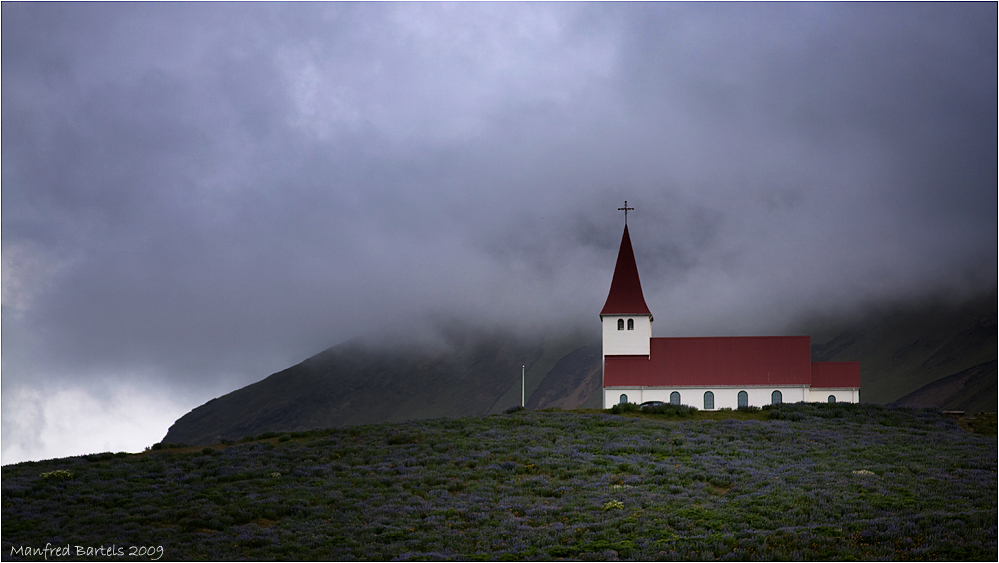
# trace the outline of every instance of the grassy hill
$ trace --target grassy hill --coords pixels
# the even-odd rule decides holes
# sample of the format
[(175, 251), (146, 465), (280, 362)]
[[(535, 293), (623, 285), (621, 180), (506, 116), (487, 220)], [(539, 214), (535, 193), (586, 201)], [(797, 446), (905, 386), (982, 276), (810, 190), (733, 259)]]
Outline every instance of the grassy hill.
[[(190, 560), (353, 559), (376, 560), (506, 560), (845, 559), (996, 560), (997, 496), (995, 419), (989, 436), (970, 433), (937, 411), (873, 405), (799, 404), (752, 412), (699, 413), (684, 419), (588, 412), (519, 412), (466, 418), (439, 419), (271, 435), (203, 448), (159, 449), (140, 454), (100, 454), (2, 467), (3, 559), (110, 559), (100, 546), (126, 557), (135, 549), (139, 559)], [(45, 546), (69, 549), (72, 557), (54, 557)]]

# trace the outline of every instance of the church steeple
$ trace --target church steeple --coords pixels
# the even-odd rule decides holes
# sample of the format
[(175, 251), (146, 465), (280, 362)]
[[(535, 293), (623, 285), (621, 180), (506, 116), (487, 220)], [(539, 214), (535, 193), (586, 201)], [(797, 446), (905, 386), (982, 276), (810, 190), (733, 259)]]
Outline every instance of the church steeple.
[(609, 293), (600, 315), (647, 315), (651, 316), (651, 312), (645, 302), (628, 228), (626, 223)]

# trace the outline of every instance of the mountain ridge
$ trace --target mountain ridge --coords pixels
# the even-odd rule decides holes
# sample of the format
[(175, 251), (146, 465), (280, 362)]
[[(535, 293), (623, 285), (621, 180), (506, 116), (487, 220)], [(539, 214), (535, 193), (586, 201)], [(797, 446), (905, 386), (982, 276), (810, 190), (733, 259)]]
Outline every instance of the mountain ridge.
[[(297, 431), (362, 424), (498, 413), (521, 404), (521, 366), (525, 366), (524, 391), (527, 408), (600, 408), (600, 340), (582, 331), (552, 330), (543, 338), (530, 339), (511, 330), (479, 329), (456, 323), (442, 331), (443, 342), (423, 347), (401, 343), (373, 345), (357, 339), (342, 343), (262, 380), (205, 403), (175, 421), (162, 441), (167, 443), (208, 444), (274, 431)], [(942, 306), (938, 303), (901, 305), (885, 308), (855, 320), (818, 320), (802, 325), (816, 335), (812, 341), (812, 361), (859, 361), (861, 365), (861, 402), (890, 403), (904, 399), (947, 410), (996, 411), (996, 392), (986, 393), (996, 380), (996, 295), (994, 291), (954, 306)]]

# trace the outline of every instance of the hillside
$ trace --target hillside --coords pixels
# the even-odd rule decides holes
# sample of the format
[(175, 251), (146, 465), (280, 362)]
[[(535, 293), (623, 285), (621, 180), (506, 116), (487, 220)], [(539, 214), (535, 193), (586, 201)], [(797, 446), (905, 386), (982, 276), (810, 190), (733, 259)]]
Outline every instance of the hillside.
[(987, 391), (990, 380), (994, 391), (973, 401), (962, 400), (958, 395), (937, 395), (924, 391), (918, 404), (938, 407), (946, 410), (997, 411), (997, 396), (995, 392), (997, 348), (997, 295), (992, 293), (955, 306), (937, 302), (888, 306), (873, 311), (862, 318), (850, 321), (821, 320), (812, 322), (804, 330), (811, 328), (813, 361), (861, 361), (861, 399), (868, 402), (885, 403), (896, 401), (939, 380), (970, 370), (977, 370), (978, 374), (967, 391)]
[[(531, 397), (550, 373), (561, 382), (579, 379), (577, 372), (567, 373), (566, 363), (576, 350), (587, 346), (585, 336), (570, 334), (541, 341), (525, 341), (508, 332), (485, 332), (462, 326), (446, 332), (444, 345), (417, 350), (407, 346), (372, 346), (356, 341), (335, 346), (294, 366), (207, 403), (186, 414), (169, 429), (163, 443), (210, 444), (225, 439), (233, 440), (270, 431), (294, 431), (445, 416), (454, 417), (498, 413), (521, 403), (521, 365), (526, 365), (525, 392)], [(572, 408), (593, 405), (593, 380), (586, 380), (574, 395), (575, 399), (557, 393), (550, 401), (535, 401), (534, 406)], [(580, 372), (592, 376), (593, 365)]]
[[(458, 324), (443, 334), (444, 345), (425, 348), (388, 344), (369, 346), (357, 341), (337, 345), (295, 366), (200, 406), (176, 421), (163, 440), (164, 443), (207, 444), (270, 431), (293, 431), (445, 416), (453, 417), (498, 413), (521, 403), (520, 365), (527, 365), (525, 392), (529, 409), (600, 407), (600, 338), (568, 330), (542, 340), (529, 340), (508, 332), (476, 329)], [(803, 324), (797, 334), (813, 334), (812, 358), (816, 361), (861, 361), (861, 401), (890, 403), (925, 388), (919, 395), (906, 399), (922, 406), (934, 406), (945, 410), (996, 411), (996, 296), (994, 293), (957, 306), (943, 306), (935, 303), (880, 309), (859, 320), (822, 319)], [(948, 391), (960, 380), (960, 389), (944, 392), (944, 387), (933, 387), (934, 382), (968, 372), (944, 385)]]
[[(176, 560), (714, 560), (996, 560), (996, 438), (993, 418), (990, 437), (969, 433), (935, 411), (871, 405), (787, 405), (759, 412), (697, 413), (681, 420), (654, 416), (630, 418), (602, 413), (534, 412), (374, 425), (277, 435), (203, 448), (161, 449), (133, 455), (107, 453), (2, 467), (2, 555), (9, 560), (66, 559), (41, 550), (48, 545), (68, 548), (74, 560), (121, 558)], [(121, 553), (86, 552), (103, 546)]]
[(915, 391), (904, 396), (895, 402), (899, 404), (929, 407), (940, 407), (944, 409), (972, 413), (987, 411), (995, 412), (995, 401), (999, 388), (997, 384), (997, 361), (993, 361), (977, 365), (953, 375), (939, 379)]

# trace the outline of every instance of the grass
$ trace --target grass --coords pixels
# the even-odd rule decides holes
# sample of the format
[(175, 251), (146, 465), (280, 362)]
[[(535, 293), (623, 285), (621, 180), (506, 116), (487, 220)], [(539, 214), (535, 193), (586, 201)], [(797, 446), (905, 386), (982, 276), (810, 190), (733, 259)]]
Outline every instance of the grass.
[(2, 470), (3, 559), (61, 559), (39, 551), (47, 545), (72, 547), (72, 560), (108, 560), (90, 547), (146, 548), (136, 559), (197, 560), (444, 560), (596, 560), (817, 559), (996, 560), (996, 436), (969, 432), (936, 411), (864, 405), (798, 404), (754, 412), (693, 412), (682, 418), (642, 413), (520, 411), (483, 417), (429, 420), (278, 434), (204, 448), (161, 448), (136, 455), (102, 454), (5, 466)]

